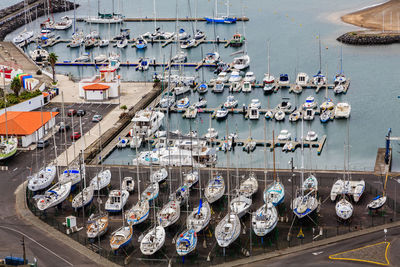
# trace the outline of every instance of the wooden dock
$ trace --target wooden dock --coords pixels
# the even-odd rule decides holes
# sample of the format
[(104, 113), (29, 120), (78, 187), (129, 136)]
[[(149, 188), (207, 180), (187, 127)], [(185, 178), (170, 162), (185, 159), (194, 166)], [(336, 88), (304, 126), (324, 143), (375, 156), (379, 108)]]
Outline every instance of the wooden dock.
[[(177, 20), (182, 22), (186, 22), (199, 21), (205, 22), (207, 20), (204, 18), (195, 18), (191, 17), (177, 18), (151, 18), (145, 17), (143, 18), (124, 18), (123, 21), (126, 22), (155, 22), (153, 21), (162, 22), (176, 22)], [(249, 18), (244, 16), (242, 17), (237, 17), (237, 21), (245, 21), (245, 22), (249, 21)], [(86, 21), (84, 20), (87, 18), (77, 18), (76, 20), (80, 22)]]
[[(197, 62), (187, 63), (189, 62), (181, 63), (170, 63), (155, 62), (148, 65), (151, 67), (166, 67), (166, 68), (170, 66), (175, 67), (183, 66), (184, 67), (198, 67), (199, 63)], [(57, 61), (56, 66), (106, 66), (109, 64), (107, 63), (83, 62), (63, 61), (62, 62), (58, 62)], [(127, 62), (122, 62), (120, 63), (120, 67), (135, 67), (139, 65), (139, 62), (133, 62), (125, 61)], [(203, 63), (200, 67), (216, 67), (216, 64), (207, 64)], [(38, 65), (42, 65), (44, 63), (37, 63)]]

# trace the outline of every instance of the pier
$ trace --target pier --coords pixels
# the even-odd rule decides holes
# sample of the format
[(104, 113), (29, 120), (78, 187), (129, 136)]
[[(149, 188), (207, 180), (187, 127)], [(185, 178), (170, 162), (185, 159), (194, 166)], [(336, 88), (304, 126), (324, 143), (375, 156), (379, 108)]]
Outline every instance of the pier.
[[(182, 18), (150, 18), (146, 17), (144, 18), (140, 18), (136, 17), (138, 18), (124, 18), (123, 21), (126, 22), (155, 22), (153, 21), (160, 22), (174, 22), (179, 21), (184, 22), (188, 22), (199, 21), (204, 22), (207, 20), (204, 18), (184, 17)], [(237, 21), (245, 21), (245, 22), (249, 21), (249, 18), (244, 16), (242, 17), (237, 17)], [(77, 18), (76, 20), (80, 22), (82, 22), (86, 20), (86, 18)]]

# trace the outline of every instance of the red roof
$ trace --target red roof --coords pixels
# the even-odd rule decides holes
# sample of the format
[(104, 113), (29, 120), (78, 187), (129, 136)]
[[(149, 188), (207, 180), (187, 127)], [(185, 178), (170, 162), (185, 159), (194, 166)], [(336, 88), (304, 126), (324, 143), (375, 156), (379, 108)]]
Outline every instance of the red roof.
[[(26, 112), (7, 111), (7, 129), (9, 135), (20, 135), (18, 136), (30, 135), (39, 129), (45, 124), (53, 117), (59, 114), (58, 112), (43, 112), (43, 116), (39, 111)], [(5, 114), (3, 113), (0, 117), (0, 135), (6, 135), (6, 125)]]
[(85, 90), (102, 90), (102, 91), (110, 89), (109, 88), (109, 86), (101, 84), (89, 84), (91, 85), (83, 86), (84, 91)]

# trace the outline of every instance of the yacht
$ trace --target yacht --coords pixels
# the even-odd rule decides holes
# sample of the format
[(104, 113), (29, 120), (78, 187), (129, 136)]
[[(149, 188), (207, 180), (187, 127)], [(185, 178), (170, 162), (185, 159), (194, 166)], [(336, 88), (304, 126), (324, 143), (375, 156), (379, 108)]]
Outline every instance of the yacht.
[(106, 187), (110, 184), (111, 180), (111, 173), (109, 169), (105, 170), (103, 170), (98, 173), (90, 182), (90, 186), (93, 187), (94, 190), (100, 190)]
[(36, 62), (44, 62), (48, 61), (49, 54), (48, 51), (39, 47), (38, 48), (34, 50), (29, 52), (29, 54), (32, 60)]
[(58, 183), (45, 192), (44, 195), (39, 196), (36, 200), (36, 204), (37, 208), (41, 211), (43, 211), (51, 207), (57, 206), (61, 203), (67, 198), (70, 193), (71, 189), (71, 182), (67, 182), (65, 183)]
[(275, 80), (274, 76), (273, 76), (268, 73), (264, 75), (264, 77), (263, 81), (264, 87), (263, 89), (265, 93), (272, 93), (274, 91), (275, 87)]
[(326, 84), (327, 83), (327, 79), (326, 78), (321, 72), (320, 70), (313, 78), (313, 84), (317, 86), (321, 86)]
[(53, 181), (56, 175), (56, 166), (52, 165), (49, 165), (39, 170), (39, 172), (33, 175), (28, 177), (28, 189), (33, 192), (47, 188)]
[(387, 200), (387, 196), (385, 195), (381, 195), (383, 196), (378, 196), (373, 199), (367, 206), (367, 208), (371, 210), (375, 210), (379, 209), (385, 204)]
[(33, 37), (34, 34), (33, 31), (29, 31), (25, 28), (23, 31), (13, 38), (13, 43), (15, 44), (19, 44), (29, 40)]
[(257, 108), (257, 109), (261, 108), (261, 103), (259, 99), (252, 99), (250, 104), (249, 107), (252, 108)]
[(225, 108), (220, 108), (222, 109), (218, 109), (216, 112), (215, 117), (218, 119), (224, 119), (226, 118), (228, 114), (228, 110)]
[(122, 190), (125, 190), (129, 192), (129, 193), (134, 191), (135, 183), (133, 179), (133, 177), (127, 176), (129, 177), (124, 177), (122, 181), (122, 185), (121, 186)]
[(133, 235), (133, 229), (131, 225), (127, 225), (129, 226), (123, 226), (119, 228), (111, 234), (110, 245), (111, 249), (114, 251), (129, 245), (131, 242)]
[(75, 185), (81, 181), (81, 174), (78, 166), (73, 166), (65, 170), (64, 171), (60, 176), (59, 179), (59, 183), (63, 184), (69, 182), (71, 182), (71, 188), (72, 186), (71, 192), (75, 187)]
[(320, 106), (321, 111), (329, 110), (333, 110), (335, 108), (335, 104), (333, 103), (332, 99), (326, 99)]
[(246, 72), (246, 73), (243, 80), (245, 81), (243, 82), (255, 83), (256, 79), (256, 77), (254, 73), (250, 71), (248, 72)]
[(260, 115), (259, 108), (251, 107), (249, 107), (248, 114), (248, 118), (251, 120), (255, 120), (259, 119)]
[(190, 101), (188, 97), (184, 97), (184, 98), (178, 100), (176, 103), (177, 108), (188, 108), (190, 104)]
[[(242, 78), (239, 71), (237, 71), (233, 70), (228, 80), (231, 83), (235, 82), (239, 82), (243, 79)], [(220, 74), (217, 76), (220, 76), (221, 72)]]
[(107, 39), (101, 39), (99, 42), (99, 47), (105, 47), (109, 45), (109, 40)]
[(200, 203), (198, 207), (194, 208), (193, 210), (188, 216), (186, 220), (186, 224), (188, 229), (192, 229), (197, 233), (199, 232), (207, 226), (210, 220), (211, 216), (211, 211), (210, 204), (206, 201), (202, 201), (204, 200), (200, 199)]
[(175, 200), (171, 200), (161, 208), (161, 209), (157, 214), (157, 220), (160, 225), (165, 228), (174, 224), (179, 220), (180, 214), (180, 204), (179, 202)]
[(176, 55), (171, 58), (171, 62), (176, 63), (183, 63), (187, 61), (187, 53), (186, 53), (183, 51), (179, 51)]
[(199, 94), (203, 94), (207, 92), (208, 90), (208, 85), (205, 83), (201, 83), (203, 84), (200, 84), (198, 88), (197, 89), (197, 90)]
[(282, 86), (286, 86), (289, 85), (289, 81), (290, 82), (288, 74), (280, 74), (280, 75), (279, 79), (278, 84)]
[(300, 110), (294, 110), (289, 116), (289, 121), (294, 122), (298, 121), (301, 118), (302, 114)]
[(267, 187), (264, 191), (263, 198), (264, 198), (264, 202), (267, 203), (271, 202), (274, 206), (276, 206), (283, 202), (285, 195), (285, 191), (284, 186), (281, 182), (277, 181), (275, 181)]
[(227, 72), (220, 72), (217, 77), (217, 81), (216, 79), (217, 83), (218, 81), (224, 83), (228, 82), (229, 80), (229, 76)]
[(180, 85), (174, 88), (174, 91), (176, 96), (184, 94), (190, 92), (190, 87), (184, 83), (181, 83)]
[(233, 67), (238, 70), (242, 70), (248, 68), (250, 64), (250, 59), (249, 55), (245, 54), (245, 55), (238, 57), (234, 58), (233, 63)]
[(84, 207), (90, 204), (93, 200), (94, 195), (94, 191), (92, 187), (91, 186), (87, 186), (89, 187), (86, 187), (73, 198), (72, 203), (72, 209), (73, 207), (76, 211), (79, 207), (80, 208)]
[(107, 55), (101, 54), (99, 55), (95, 57), (94, 56), (94, 61), (96, 64), (99, 63), (103, 63), (108, 61), (108, 57), (106, 56)]
[(204, 138), (209, 139), (213, 139), (218, 137), (218, 131), (217, 131), (213, 128), (208, 128), (207, 132), (204, 136)]
[(109, 221), (108, 214), (104, 213), (105, 214), (101, 214), (95, 215), (96, 214), (91, 214), (89, 218), (88, 218), (86, 234), (89, 239), (93, 239), (97, 237), (100, 237), (106, 233), (108, 229), (109, 223)]
[(207, 100), (204, 98), (199, 98), (199, 101), (195, 103), (194, 102), (194, 107), (198, 109), (201, 108), (203, 108), (207, 106)]
[(198, 240), (196, 232), (193, 229), (189, 228), (185, 230), (179, 236), (178, 240), (176, 242), (176, 250), (178, 255), (180, 256), (184, 256), (195, 250), (195, 249), (197, 245), (197, 240)]
[(304, 120), (309, 121), (313, 120), (315, 115), (315, 110), (311, 108), (307, 108), (304, 113), (303, 118)]
[(281, 131), (277, 138), (280, 141), (286, 141), (291, 140), (291, 134), (287, 131), (289, 130), (281, 130)]
[(352, 216), (353, 212), (353, 206), (344, 196), (342, 199), (337, 202), (335, 206), (336, 214), (339, 218), (343, 220), (347, 220)]
[(174, 105), (175, 103), (175, 93), (170, 91), (169, 92), (165, 92), (162, 96), (160, 100), (159, 105), (162, 108), (168, 108)]
[(252, 84), (250, 82), (244, 81), (242, 85), (242, 90), (241, 88), (242, 92), (244, 92), (245, 93), (253, 91), (252, 90)]
[(316, 132), (314, 131), (308, 131), (306, 136), (305, 139), (307, 141), (316, 141), (318, 140), (318, 136)]
[(84, 53), (73, 61), (74, 62), (89, 62), (90, 60), (90, 54), (87, 52)]
[(248, 178), (242, 182), (241, 183), (239, 189), (239, 195), (242, 195), (249, 198), (250, 197), (255, 194), (258, 190), (258, 182), (254, 172), (251, 172)]
[(198, 171), (192, 171), (186, 174), (185, 174), (183, 183), (190, 188), (199, 181), (199, 175)]
[(335, 108), (335, 118), (340, 119), (340, 118), (344, 118), (346, 119), (350, 117), (351, 107), (351, 105), (345, 102), (341, 102), (343, 103), (338, 103)]
[(239, 219), (245, 215), (249, 209), (252, 203), (252, 199), (244, 196), (243, 195), (239, 195), (239, 196), (231, 200), (230, 207), (231, 211), (236, 214), (239, 218)]
[(73, 22), (73, 20), (67, 16), (63, 16), (61, 19), (61, 21), (55, 23), (54, 25), (54, 29), (57, 30), (65, 30), (71, 27)]
[(305, 73), (301, 72), (297, 74), (296, 81), (296, 85), (304, 86), (308, 85), (309, 81), (309, 76)]
[(279, 109), (274, 115), (275, 120), (278, 121), (283, 121), (285, 118), (285, 112)]
[(238, 105), (238, 101), (235, 99), (233, 95), (229, 95), (227, 98), (226, 102), (224, 103), (224, 107), (227, 108), (233, 108), (237, 106)]
[(217, 225), (215, 229), (215, 237), (219, 246), (224, 248), (229, 246), (232, 243), (238, 238), (241, 231), (241, 224), (238, 216), (233, 212), (229, 212)]
[(142, 192), (141, 197), (141, 199), (144, 200), (151, 201), (158, 197), (159, 193), (159, 184), (157, 183), (152, 183)]
[(186, 49), (190, 48), (195, 47), (196, 43), (196, 40), (192, 38), (190, 38), (182, 41), (180, 46), (182, 49)]
[(179, 40), (185, 40), (190, 38), (190, 36), (185, 30), (181, 28), (179, 31), (177, 36)]
[(141, 137), (135, 135), (130, 139), (129, 144), (130, 148), (133, 149), (140, 148), (141, 146), (143, 141)]
[(113, 190), (109, 192), (108, 198), (105, 204), (105, 210), (109, 212), (120, 212), (123, 208), (125, 205), (127, 201), (129, 196), (129, 192), (125, 190)]
[(276, 226), (278, 222), (278, 213), (276, 208), (271, 202), (267, 202), (267, 203), (262, 205), (252, 216), (252, 226), (253, 230), (256, 235), (261, 237), (266, 235), (273, 230)]
[(164, 113), (156, 111), (150, 110), (141, 110), (136, 113), (134, 118), (132, 119), (133, 125), (132, 130), (140, 136), (148, 137), (154, 134), (160, 127), (162, 123), (164, 117)]
[(223, 177), (223, 176), (216, 174), (218, 175), (215, 175), (208, 181), (204, 194), (208, 202), (211, 204), (218, 200), (224, 195), (225, 191), (225, 183)]
[(309, 108), (313, 109), (317, 107), (317, 102), (316, 104), (315, 100), (313, 96), (309, 96), (306, 98), (306, 102), (303, 105), (303, 109), (309, 109)]
[(160, 27), (157, 27), (153, 33), (149, 32), (147, 32), (141, 35), (142, 38), (149, 39), (153, 39), (155, 40), (160, 39), (167, 40), (172, 38), (175, 34), (174, 32), (166, 32), (162, 31)]
[(161, 168), (159, 169), (153, 173), (152, 173), (150, 177), (150, 181), (153, 183), (158, 183), (162, 182), (168, 177), (168, 173), (166, 168)]
[(149, 215), (150, 207), (149, 201), (146, 199), (141, 199), (130, 209), (126, 212), (125, 217), (126, 220), (128, 224), (132, 225), (136, 225), (141, 223), (146, 220)]
[(223, 82), (217, 81), (216, 81), (212, 90), (215, 93), (222, 93), (224, 90), (224, 86), (225, 86)]
[(143, 238), (140, 243), (140, 249), (143, 255), (152, 255), (158, 251), (164, 244), (166, 235), (165, 230), (162, 226), (158, 225), (158, 226), (152, 228)]
[(220, 57), (219, 53), (217, 52), (210, 52), (212, 53), (207, 53), (205, 58), (203, 60), (204, 63), (207, 64), (215, 64), (219, 61)]

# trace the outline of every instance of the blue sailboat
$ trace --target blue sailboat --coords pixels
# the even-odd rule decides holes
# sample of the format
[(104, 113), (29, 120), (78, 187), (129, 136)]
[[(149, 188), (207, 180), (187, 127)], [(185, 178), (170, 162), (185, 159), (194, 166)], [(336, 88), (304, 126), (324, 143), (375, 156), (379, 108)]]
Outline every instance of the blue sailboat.
[(208, 24), (209, 23), (218, 23), (231, 24), (236, 23), (237, 19), (236, 17), (232, 16), (229, 15), (229, 0), (226, 2), (227, 10), (227, 15), (223, 16), (218, 16), (217, 9), (217, 0), (215, 0), (215, 13), (213, 17), (204, 17)]
[(197, 236), (196, 232), (192, 229), (188, 229), (179, 235), (179, 238), (176, 243), (176, 248), (178, 255), (183, 256), (187, 255), (188, 254), (193, 251), (196, 247), (198, 239)]

